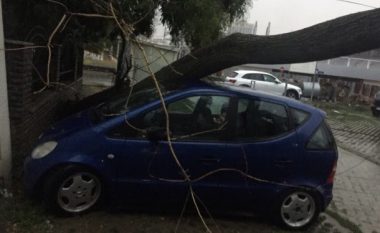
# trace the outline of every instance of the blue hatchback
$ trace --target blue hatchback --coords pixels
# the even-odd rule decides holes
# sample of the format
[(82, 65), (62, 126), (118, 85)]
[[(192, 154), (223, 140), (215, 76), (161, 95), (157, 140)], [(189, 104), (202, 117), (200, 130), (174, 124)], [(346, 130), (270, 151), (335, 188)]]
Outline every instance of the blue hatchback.
[[(278, 97), (245, 88), (204, 84), (196, 84), (176, 91), (164, 93), (166, 112), (154, 90), (143, 91), (87, 110), (72, 116), (58, 123), (41, 136), (37, 145), (25, 162), (24, 181), (27, 192), (40, 196), (49, 208), (62, 213), (81, 213), (94, 207), (101, 199), (119, 205), (135, 205), (139, 203), (162, 203), (182, 206), (189, 190), (189, 182), (184, 181), (184, 175), (174, 159), (172, 149), (190, 179), (192, 188), (197, 196), (208, 208), (232, 211), (255, 211), (273, 214), (274, 218), (288, 228), (299, 229), (310, 225), (331, 201), (333, 183), (338, 155), (334, 139), (325, 119), (325, 113), (315, 108), (285, 97)], [(171, 143), (167, 140), (167, 116), (168, 112)]]

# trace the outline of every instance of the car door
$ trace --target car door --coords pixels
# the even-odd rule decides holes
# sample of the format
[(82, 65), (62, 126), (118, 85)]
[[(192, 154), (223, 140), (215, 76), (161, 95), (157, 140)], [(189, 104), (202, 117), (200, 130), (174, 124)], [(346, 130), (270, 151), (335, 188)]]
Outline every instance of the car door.
[(273, 94), (279, 95), (283, 95), (284, 91), (284, 85), (281, 83), (275, 82), (278, 80), (274, 77), (269, 75), (263, 74), (265, 82), (265, 90)]
[(142, 202), (152, 206), (155, 201), (154, 197), (158, 195), (159, 188), (157, 185), (157, 180), (152, 177), (149, 165), (158, 152), (156, 144), (146, 138), (141, 129), (143, 125), (142, 120), (141, 120), (145, 113), (141, 113), (131, 119), (125, 120), (124, 119), (106, 133), (106, 142), (108, 153), (108, 158), (113, 161), (113, 165), (116, 173), (114, 180), (117, 185), (116, 192), (111, 195), (117, 198), (118, 203), (139, 206)]
[[(168, 105), (169, 114), (171, 119), (190, 119), (190, 117), (178, 117), (179, 114), (190, 115), (194, 118), (188, 122), (172, 120), (170, 127), (172, 132), (173, 140), (171, 144), (164, 140), (159, 141), (159, 154), (152, 163), (152, 170), (155, 177), (160, 177), (160, 196), (174, 206), (183, 206), (184, 200), (189, 193), (189, 183), (183, 181), (184, 177), (173, 157), (172, 147), (176, 156), (186, 172), (192, 180), (191, 185), (197, 198), (208, 207), (234, 206), (228, 204), (235, 203), (231, 200), (237, 200), (242, 201), (249, 193), (245, 181), (238, 172), (224, 171), (225, 168), (239, 170), (243, 169), (243, 158), (241, 148), (228, 143), (228, 133), (231, 126), (230, 121), (230, 116), (232, 112), (231, 103), (231, 99), (229, 96), (213, 95), (207, 97), (212, 99), (208, 107), (211, 112), (212, 116), (216, 120), (215, 124), (205, 128), (202, 123), (198, 124), (197, 110), (201, 103), (204, 96), (194, 96), (180, 100)], [(218, 116), (222, 118), (220, 121), (217, 120)], [(194, 104), (186, 104), (185, 103), (194, 102)], [(191, 123), (191, 127), (185, 127)]]
[(243, 76), (243, 78), (247, 80), (247, 85), (248, 85), (252, 88), (258, 90), (264, 90), (264, 84), (265, 86), (264, 77), (262, 74), (258, 73), (248, 73)]
[(282, 187), (274, 183), (292, 183), (292, 181), (297, 175), (300, 170), (298, 161), (300, 160), (296, 133), (291, 126), (286, 105), (268, 100), (258, 99), (244, 98), (239, 100), (237, 121), (236, 126), (236, 140), (240, 142), (246, 156), (248, 174), (259, 180), (249, 179), (249, 184), (254, 202), (258, 208), (267, 208), (277, 193)]

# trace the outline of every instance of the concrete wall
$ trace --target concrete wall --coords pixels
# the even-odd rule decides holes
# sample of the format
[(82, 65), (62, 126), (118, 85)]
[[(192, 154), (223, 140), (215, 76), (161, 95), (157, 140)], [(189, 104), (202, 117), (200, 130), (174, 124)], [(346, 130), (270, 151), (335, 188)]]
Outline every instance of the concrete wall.
[[(178, 59), (180, 53), (180, 49), (169, 46), (158, 45), (150, 43), (140, 43), (145, 51), (148, 61), (149, 66), (152, 71), (155, 72), (175, 61)], [(133, 68), (130, 73), (132, 77), (136, 83), (151, 75), (150, 74), (143, 54), (140, 49), (136, 44), (132, 44)]]
[[(12, 145), (12, 151), (14, 164), (13, 168), (17, 168), (12, 172), (17, 175), (20, 174), (22, 162), (25, 157), (31, 150), (38, 136), (54, 122), (57, 118), (57, 113), (60, 108), (66, 99), (73, 95), (73, 89), (78, 88), (81, 82), (81, 79), (68, 84), (71, 88), (65, 88), (61, 86), (53, 86), (39, 93), (34, 93), (32, 85), (33, 83), (33, 59), (34, 51), (31, 49), (24, 49), (15, 51), (10, 50), (6, 52), (7, 82), (8, 89), (9, 111)], [(6, 40), (6, 49), (18, 48), (29, 46), (29, 43)], [(59, 76), (59, 68), (53, 66), (51, 76)], [(51, 64), (59, 64), (58, 60), (60, 56), (52, 56)]]

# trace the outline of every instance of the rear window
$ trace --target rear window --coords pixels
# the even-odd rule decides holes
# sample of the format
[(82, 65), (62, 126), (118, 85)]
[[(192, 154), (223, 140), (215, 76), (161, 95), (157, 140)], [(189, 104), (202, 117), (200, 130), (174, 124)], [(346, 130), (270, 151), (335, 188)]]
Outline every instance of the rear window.
[(335, 148), (335, 142), (332, 134), (325, 122), (323, 122), (314, 133), (307, 145), (307, 149), (318, 150), (324, 150), (331, 149)]

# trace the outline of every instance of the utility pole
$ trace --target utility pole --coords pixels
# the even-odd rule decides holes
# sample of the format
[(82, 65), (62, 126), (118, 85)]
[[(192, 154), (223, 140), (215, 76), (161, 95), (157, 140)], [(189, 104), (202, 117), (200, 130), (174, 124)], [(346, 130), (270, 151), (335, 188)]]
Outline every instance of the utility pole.
[(315, 85), (315, 80), (319, 72), (318, 70), (317, 63), (316, 63), (314, 75), (312, 79), (312, 83), (311, 98), (311, 102), (313, 102), (314, 93)]
[(2, 7), (2, 1), (0, 0), (0, 130), (0, 185), (4, 184), (9, 186), (11, 179), (10, 180), (11, 164), (11, 151), (10, 128), (9, 111), (8, 104), (7, 81), (6, 73), (5, 56), (4, 33)]

